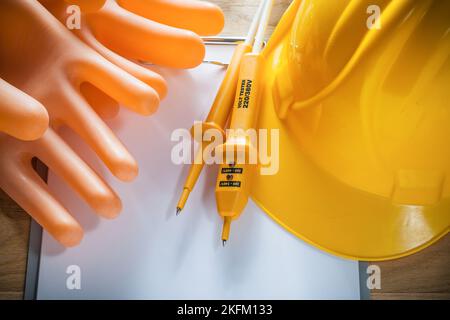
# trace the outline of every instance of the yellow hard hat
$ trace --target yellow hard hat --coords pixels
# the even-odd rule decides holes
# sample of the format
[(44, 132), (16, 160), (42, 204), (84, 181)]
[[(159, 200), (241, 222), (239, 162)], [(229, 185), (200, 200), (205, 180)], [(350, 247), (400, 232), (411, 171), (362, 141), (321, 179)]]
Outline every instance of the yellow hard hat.
[(361, 260), (385, 260), (409, 255), (431, 244), (449, 232), (450, 218), (450, 1), (430, 0), (294, 0), (284, 15), (263, 53), (266, 57), (265, 83), (258, 128), (280, 129), (280, 166), (277, 175), (257, 175), (253, 184), (252, 197), (271, 217), (297, 236), (314, 245), (339, 256)]

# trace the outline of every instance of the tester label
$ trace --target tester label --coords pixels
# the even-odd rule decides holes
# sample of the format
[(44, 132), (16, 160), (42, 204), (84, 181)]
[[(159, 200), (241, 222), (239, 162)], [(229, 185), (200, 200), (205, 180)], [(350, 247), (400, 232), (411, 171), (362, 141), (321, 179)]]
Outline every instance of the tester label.
[(239, 97), (238, 108), (248, 108), (251, 94), (253, 81), (251, 80), (245, 80), (245, 79), (241, 81), (241, 83)]
[(239, 181), (220, 181), (219, 183), (219, 187), (239, 187), (241, 186), (241, 182)]
[(242, 174), (243, 172), (243, 168), (222, 168), (221, 171), (222, 174)]

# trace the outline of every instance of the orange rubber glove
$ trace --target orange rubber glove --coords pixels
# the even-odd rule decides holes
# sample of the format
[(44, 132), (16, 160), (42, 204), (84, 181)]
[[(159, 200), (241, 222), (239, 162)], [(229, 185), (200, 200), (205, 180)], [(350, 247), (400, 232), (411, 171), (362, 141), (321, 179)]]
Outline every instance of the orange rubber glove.
[(47, 186), (32, 167), (32, 158), (37, 157), (62, 178), (100, 215), (107, 218), (114, 218), (121, 211), (121, 201), (111, 188), (85, 163), (75, 153), (50, 127), (40, 139), (33, 141), (21, 141), (0, 132), (0, 187), (26, 211), (45, 229), (58, 241), (65, 246), (72, 246), (78, 244), (83, 236), (83, 231), (80, 225), (69, 213), (51, 194)]
[(115, 100), (142, 114), (149, 114), (155, 110), (159, 103), (159, 96), (155, 90), (108, 61), (80, 41), (66, 29), (42, 6), (36, 1), (1, 0), (0, 5), (0, 71), (1, 77), (43, 104), (49, 113), (51, 126), (66, 125), (79, 134), (92, 148), (116, 177), (123, 180), (132, 180), (137, 175), (137, 165), (134, 159), (82, 96), (80, 90), (82, 84), (88, 82)]
[[(224, 16), (220, 8), (208, 2), (192, 0), (116, 0), (107, 0), (103, 7), (95, 12), (82, 14), (80, 30), (74, 30), (79, 37), (106, 57), (116, 60), (117, 54), (128, 59), (139, 60), (176, 68), (190, 68), (199, 65), (204, 57), (205, 47), (199, 35), (210, 35), (219, 33), (222, 29), (224, 24)], [(60, 0), (40, 0), (43, 5), (51, 12), (65, 25), (70, 15), (67, 11), (67, 4)]]
[[(0, 6), (0, 77), (15, 87), (9, 87), (1, 82), (2, 86), (15, 95), (23, 100), (24, 95), (18, 95), (15, 89), (21, 90), (41, 103), (47, 109), (52, 127), (66, 125), (79, 134), (94, 150), (114, 175), (123, 180), (130, 180), (137, 175), (137, 165), (134, 159), (92, 108), (80, 94), (82, 84), (88, 82), (106, 94), (141, 114), (148, 114), (155, 110), (159, 102), (159, 96), (154, 89), (108, 61), (99, 54), (84, 44), (66, 29), (37, 1), (1, 0)], [(61, 139), (52, 129), (47, 129), (46, 133), (36, 141), (23, 142), (0, 132), (0, 186), (8, 194), (59, 241), (66, 246), (76, 245), (82, 238), (82, 229), (62, 205), (50, 195), (46, 186), (32, 169), (31, 158), (35, 155), (62, 177), (102, 216), (111, 217), (117, 215), (121, 207), (120, 201), (114, 193)], [(23, 126), (19, 130), (29, 131), (23, 135), (33, 135), (35, 129)], [(21, 101), (13, 98), (12, 105)]]
[(16, 88), (0, 78), (0, 130), (10, 135), (22, 140), (33, 140), (37, 139), (43, 135), (48, 126), (49, 118), (46, 109), (37, 101), (20, 90)]
[[(134, 160), (98, 116), (112, 116), (116, 112), (104, 107), (117, 101), (142, 114), (148, 114), (154, 111), (165, 91), (165, 82), (160, 76), (127, 60), (103, 47), (96, 49), (117, 65), (122, 66), (142, 81), (138, 80), (79, 43), (67, 30), (50, 17), (45, 9), (34, 1), (1, 0), (0, 9), (0, 76), (45, 105), (50, 114), (51, 126), (67, 125), (79, 134), (94, 150), (113, 173), (123, 180), (131, 180), (137, 173), (137, 166)], [(62, 177), (100, 214), (107, 217), (114, 217), (121, 209), (120, 201), (114, 193), (50, 128), (43, 137), (34, 142), (21, 142), (0, 133), (0, 173), (3, 177), (0, 186), (60, 242), (68, 247), (81, 241), (82, 231), (80, 226), (48, 191), (31, 167), (31, 156), (37, 156)], [(94, 111), (88, 102), (98, 101)]]
[[(210, 35), (219, 33), (222, 29), (224, 24), (224, 15), (220, 8), (207, 2), (191, 0), (122, 0), (118, 1), (108, 0), (98, 12), (81, 14), (81, 30), (73, 30), (77, 36), (107, 59), (134, 76), (152, 86), (158, 93), (162, 100), (166, 94), (166, 83), (159, 75), (129, 60), (139, 60), (176, 68), (188, 68), (196, 66), (201, 63), (204, 57), (205, 49), (201, 39), (198, 35)], [(111, 117), (117, 112), (118, 107), (109, 102), (110, 108), (103, 106), (108, 104), (102, 94), (90, 86), (83, 92), (89, 101), (93, 101)], [(67, 5), (63, 0), (41, 0), (39, 1), (65, 25), (68, 20)], [(77, 0), (65, 0), (73, 3)]]
[(75, 5), (79, 6), (82, 11), (85, 12), (93, 12), (97, 11), (102, 8), (106, 1), (107, 0), (65, 0), (68, 4)]

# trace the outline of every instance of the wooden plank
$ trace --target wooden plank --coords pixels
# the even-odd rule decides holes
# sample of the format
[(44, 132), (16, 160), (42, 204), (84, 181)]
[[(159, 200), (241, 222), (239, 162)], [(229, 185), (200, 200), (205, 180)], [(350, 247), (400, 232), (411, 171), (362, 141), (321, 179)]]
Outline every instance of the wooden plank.
[(16, 291), (18, 292), (12, 291), (6, 291), (4, 292), (0, 292), (0, 300), (21, 300), (23, 296), (23, 292), (21, 291)]
[[(224, 12), (226, 18), (225, 21), (225, 26), (221, 35), (245, 36), (247, 32), (248, 28), (260, 2), (259, 0), (248, 0), (244, 1), (234, 0), (213, 0), (212, 2), (220, 6)], [(292, 0), (275, 0), (266, 35), (270, 35), (284, 12)]]
[(0, 190), (0, 296), (3, 300), (9, 298), (14, 299), (22, 297), (23, 291), (26, 267), (26, 261), (28, 246), (28, 239), (30, 220), (29, 216), (8, 197), (5, 193)]
[(372, 300), (450, 300), (450, 293), (416, 293), (372, 293), (371, 296)]
[[(450, 299), (450, 236), (447, 236), (436, 244), (415, 255), (392, 261), (373, 263), (380, 266), (382, 274), (382, 290), (372, 290), (372, 298), (377, 299)], [(23, 291), (30, 220), (27, 214), (14, 203), (7, 195), (0, 191), (0, 299), (20, 299), (23, 295)], [(222, 35), (244, 36), (260, 0), (216, 0), (211, 1), (221, 6), (226, 16), (226, 23)], [(287, 0), (276, 0), (267, 35), (271, 33), (280, 17), (291, 1)]]
[(398, 294), (416, 294), (424, 297), (428, 294), (433, 294), (450, 295), (450, 234), (441, 239), (441, 240), (424, 250), (416, 254), (403, 258), (395, 260), (383, 262), (376, 262), (372, 263), (379, 266), (381, 270), (381, 290), (373, 290), (372, 293), (378, 298), (382, 297), (384, 293), (387, 299)]

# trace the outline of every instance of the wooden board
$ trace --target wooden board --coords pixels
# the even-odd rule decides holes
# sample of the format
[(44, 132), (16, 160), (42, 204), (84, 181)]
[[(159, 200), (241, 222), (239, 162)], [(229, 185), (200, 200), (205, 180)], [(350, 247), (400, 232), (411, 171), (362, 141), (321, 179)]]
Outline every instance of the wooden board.
[[(447, 236), (436, 244), (419, 253), (409, 257), (393, 261), (373, 263), (381, 267), (381, 290), (372, 290), (372, 299), (450, 299), (450, 236)], [(26, 259), (28, 247), (28, 236), (30, 220), (27, 214), (21, 209), (6, 195), (0, 190), (0, 299), (22, 299), (26, 267)], [(244, 35), (260, 0), (213, 0), (225, 11), (226, 24), (222, 35)], [(291, 0), (276, 0), (268, 31), (269, 35)]]

